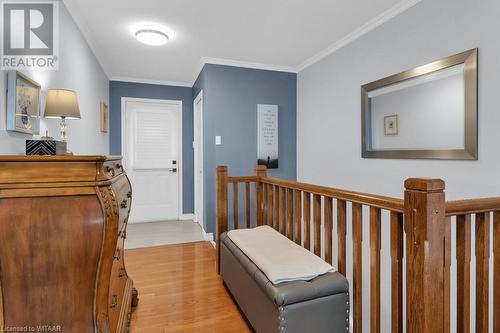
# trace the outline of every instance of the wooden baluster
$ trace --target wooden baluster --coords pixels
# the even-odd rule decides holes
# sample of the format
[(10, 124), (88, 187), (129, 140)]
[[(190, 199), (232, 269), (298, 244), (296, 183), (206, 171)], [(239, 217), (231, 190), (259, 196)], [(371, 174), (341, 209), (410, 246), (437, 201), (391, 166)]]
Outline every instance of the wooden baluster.
[(268, 209), (267, 218), (267, 225), (272, 227), (273, 225), (273, 214), (274, 210), (273, 201), (273, 196), (274, 186), (272, 185), (267, 185), (267, 205)]
[(444, 333), (450, 333), (450, 324), (451, 316), (450, 312), (451, 282), (450, 272), (451, 266), (451, 217), (446, 217), (445, 221), (445, 239), (444, 248), (445, 252), (444, 256), (444, 298), (445, 302), (444, 307)]
[(325, 250), (325, 261), (332, 265), (332, 245), (333, 223), (333, 211), (332, 213), (333, 205), (333, 200), (329, 197), (324, 197), (324, 232), (325, 244), (324, 242)]
[(293, 241), (293, 194), (293, 190), (292, 189), (288, 189), (286, 190), (287, 208), (287, 237), (291, 240)]
[(251, 183), (247, 182), (245, 184), (245, 211), (246, 223), (246, 227), (249, 228), (251, 227), (250, 208), (250, 184)]
[(318, 256), (322, 255), (321, 254), (321, 196), (319, 195), (314, 194), (313, 197), (313, 213), (314, 235), (314, 254)]
[(302, 231), (302, 192), (298, 190), (295, 190), (294, 200), (295, 210), (295, 216), (294, 214), (295, 220), (294, 224), (295, 230), (295, 240), (296, 244), (301, 245), (302, 243), (302, 239), (301, 235)]
[(493, 253), (494, 257), (493, 278), (493, 332), (500, 332), (500, 212), (494, 212), (493, 217)]
[(256, 226), (260, 226), (264, 224), (263, 213), (263, 183), (259, 181), (261, 177), (267, 177), (267, 170), (265, 166), (261, 165), (257, 165), (254, 170), (254, 174), (257, 178), (255, 185), (255, 214)]
[(273, 218), (273, 225), (274, 229), (278, 231), (279, 229), (279, 194), (280, 190), (279, 187), (275, 186), (274, 187), (273, 206), (274, 207)]
[(233, 183), (233, 229), (237, 229), (239, 228), (238, 213), (239, 215), (238, 208), (238, 183), (234, 182), (236, 183)]
[(456, 247), (457, 269), (457, 333), (466, 333), (470, 332), (470, 271), (471, 249), (471, 220), (470, 215), (460, 215), (456, 217)]
[(221, 249), (220, 235), (228, 230), (228, 206), (227, 183), (227, 166), (218, 166), (216, 170), (216, 221), (217, 263), (217, 273), (220, 274), (220, 247)]
[(489, 213), (478, 213), (476, 216), (476, 251), (475, 249), (476, 257), (476, 332), (488, 332), (488, 315), (489, 277), (489, 266), (490, 234), (490, 224)]
[(338, 249), (338, 270), (340, 274), (346, 276), (346, 202), (343, 200), (337, 200), (337, 227)]
[(403, 214), (395, 212), (391, 212), (391, 289), (391, 307), (392, 333), (403, 333), (403, 245)]
[(352, 308), (353, 316), (353, 325), (354, 333), (362, 333), (362, 247), (363, 233), (362, 210), (362, 205), (357, 203), (352, 203), (352, 228), (353, 250), (353, 304)]
[(284, 188), (280, 188), (280, 196), (279, 194), (280, 200), (280, 215), (279, 228), (279, 232), (284, 235), (285, 235), (286, 229), (286, 211), (285, 213), (286, 205), (286, 197), (285, 199), (286, 193), (286, 189)]
[(310, 193), (304, 191), (303, 196), (303, 202), (304, 224), (304, 247), (308, 250), (310, 250), (310, 211), (311, 207), (310, 200)]
[(266, 199), (267, 197), (267, 185), (263, 183), (261, 184), (262, 194), (262, 199), (261, 203), (262, 209), (262, 225), (266, 225), (267, 224), (268, 212), (268, 204)]
[(405, 183), (405, 221), (404, 225), (406, 234), (406, 289), (406, 313), (407, 333), (436, 332), (443, 332), (445, 328), (445, 320), (444, 307), (449, 305), (449, 300), (445, 299), (444, 287), (445, 283), (444, 265), (445, 261), (445, 206), (444, 181), (437, 179), (407, 179)]
[(370, 331), (373, 333), (380, 333), (380, 263), (381, 239), (381, 210), (378, 208), (370, 207)]

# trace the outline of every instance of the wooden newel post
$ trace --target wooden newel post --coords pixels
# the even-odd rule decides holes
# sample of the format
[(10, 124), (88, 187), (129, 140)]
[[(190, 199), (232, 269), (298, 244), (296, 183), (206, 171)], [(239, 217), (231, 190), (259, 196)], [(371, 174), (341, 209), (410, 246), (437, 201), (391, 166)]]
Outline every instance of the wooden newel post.
[(406, 244), (406, 301), (407, 333), (434, 332), (444, 332), (446, 319), (444, 308), (449, 305), (445, 295), (445, 239), (446, 231), (444, 181), (437, 179), (406, 179), (405, 184), (405, 222)]
[(217, 262), (216, 261), (217, 268), (217, 273), (220, 274), (220, 250), (221, 248), (220, 235), (228, 230), (228, 200), (227, 183), (227, 179), (228, 175), (227, 166), (218, 166), (216, 169), (216, 230)]
[(254, 170), (254, 174), (258, 179), (256, 180), (255, 185), (255, 214), (256, 226), (260, 226), (264, 224), (263, 217), (263, 204), (264, 200), (263, 195), (263, 185), (259, 179), (261, 177), (267, 177), (267, 170), (266, 166), (262, 165), (256, 165)]

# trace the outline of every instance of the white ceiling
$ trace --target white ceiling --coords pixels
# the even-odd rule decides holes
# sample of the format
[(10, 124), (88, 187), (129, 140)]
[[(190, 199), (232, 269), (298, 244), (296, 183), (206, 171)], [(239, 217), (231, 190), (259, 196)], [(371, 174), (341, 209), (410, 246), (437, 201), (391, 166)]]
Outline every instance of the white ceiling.
[[(296, 72), (309, 65), (403, 11), (421, 0), (207, 0), (63, 0), (87, 39), (108, 75), (112, 79), (158, 82), (169, 82), (182, 85), (192, 85), (204, 63), (217, 63)], [(144, 45), (134, 39), (133, 28), (146, 23), (161, 24), (174, 33), (168, 44), (158, 47)]]

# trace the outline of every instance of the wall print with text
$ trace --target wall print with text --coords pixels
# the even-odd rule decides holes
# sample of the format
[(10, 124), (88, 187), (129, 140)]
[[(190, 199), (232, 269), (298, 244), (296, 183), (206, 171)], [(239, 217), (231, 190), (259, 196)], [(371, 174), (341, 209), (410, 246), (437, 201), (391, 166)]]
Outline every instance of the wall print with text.
[(278, 105), (270, 105), (258, 104), (257, 111), (258, 143), (257, 155), (258, 159), (258, 165), (265, 165), (268, 169), (278, 168)]

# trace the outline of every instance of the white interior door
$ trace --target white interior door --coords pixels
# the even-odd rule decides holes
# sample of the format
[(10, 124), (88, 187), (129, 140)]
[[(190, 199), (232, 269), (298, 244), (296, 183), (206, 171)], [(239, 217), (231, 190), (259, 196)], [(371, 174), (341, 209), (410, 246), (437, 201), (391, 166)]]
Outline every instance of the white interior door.
[(132, 185), (133, 197), (131, 211), (129, 219), (129, 223), (172, 220), (179, 220), (179, 137), (180, 127), (179, 122), (181, 106), (179, 102), (159, 102), (126, 101), (123, 105), (125, 109), (121, 116), (125, 116), (123, 137), (124, 141), (124, 163)]
[(194, 172), (195, 194), (195, 221), (199, 223), (203, 229), (203, 213), (204, 209), (203, 204), (203, 165), (203, 92), (201, 91), (194, 101), (194, 140), (193, 144), (194, 152)]

